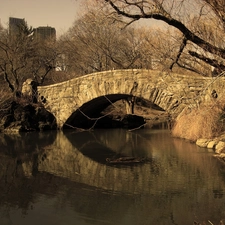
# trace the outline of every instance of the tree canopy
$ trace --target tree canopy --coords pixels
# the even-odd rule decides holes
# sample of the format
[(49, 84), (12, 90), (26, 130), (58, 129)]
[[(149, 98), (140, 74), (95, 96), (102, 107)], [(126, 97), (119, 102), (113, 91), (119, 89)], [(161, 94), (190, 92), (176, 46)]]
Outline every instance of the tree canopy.
[(215, 68), (220, 72), (225, 69), (225, 45), (223, 37), (225, 30), (225, 0), (200, 0), (196, 1), (190, 0), (181, 0), (183, 1), (173, 0), (101, 0), (104, 1), (106, 6), (112, 8), (112, 14), (115, 13), (127, 20), (127, 25), (141, 19), (158, 20), (165, 22), (169, 26), (175, 28), (182, 36), (182, 40), (180, 43), (180, 47), (175, 60), (173, 64), (179, 64), (179, 60), (182, 56), (183, 52), (187, 54), (194, 60), (197, 59)]
[(73, 25), (70, 29), (60, 40), (62, 49), (65, 53), (68, 70), (72, 71), (80, 75), (107, 70), (118, 69), (139, 68), (144, 66), (146, 69), (151, 63), (149, 57), (149, 49), (146, 48), (147, 42), (144, 37), (144, 32), (130, 27), (124, 30), (123, 29), (124, 24), (111, 17), (106, 16), (105, 12), (100, 11), (97, 9), (92, 9), (83, 15), (79, 20), (75, 21)]

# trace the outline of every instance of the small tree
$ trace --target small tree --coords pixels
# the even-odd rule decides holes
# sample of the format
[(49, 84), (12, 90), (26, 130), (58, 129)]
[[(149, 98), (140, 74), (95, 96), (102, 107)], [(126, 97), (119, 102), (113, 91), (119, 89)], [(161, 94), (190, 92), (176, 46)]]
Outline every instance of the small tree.
[(28, 28), (26, 29), (22, 26), (21, 26), (18, 33), (15, 36), (9, 35), (9, 33), (5, 31), (1, 37), (0, 42), (0, 70), (4, 76), (5, 81), (7, 82), (10, 89), (13, 93), (17, 93), (19, 91), (20, 87), (20, 81), (24, 79), (23, 78), (26, 72), (26, 67), (28, 64), (28, 59), (31, 57), (33, 50), (31, 43), (32, 43), (32, 39), (30, 35), (31, 33), (28, 34)]

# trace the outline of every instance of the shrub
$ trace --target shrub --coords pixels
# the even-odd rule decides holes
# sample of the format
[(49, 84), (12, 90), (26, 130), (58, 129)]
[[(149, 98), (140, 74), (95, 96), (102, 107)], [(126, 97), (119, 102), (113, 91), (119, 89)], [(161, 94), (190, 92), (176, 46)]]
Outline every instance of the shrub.
[(193, 141), (195, 141), (200, 138), (212, 138), (216, 136), (217, 136), (223, 132), (225, 127), (223, 123), (224, 122), (225, 114), (224, 110), (225, 102), (217, 101), (206, 105), (202, 105), (198, 108), (194, 108), (192, 109), (188, 108), (183, 110), (183, 111), (177, 118), (172, 129), (172, 135), (176, 137), (180, 137), (183, 138)]

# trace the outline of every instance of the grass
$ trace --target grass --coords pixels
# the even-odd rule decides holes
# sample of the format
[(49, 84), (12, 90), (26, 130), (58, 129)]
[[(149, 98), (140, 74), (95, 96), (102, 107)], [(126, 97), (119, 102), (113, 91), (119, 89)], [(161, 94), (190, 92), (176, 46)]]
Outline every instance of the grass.
[(209, 104), (200, 106), (199, 108), (186, 109), (178, 116), (172, 129), (172, 135), (176, 137), (184, 138), (193, 141), (195, 141), (200, 138), (211, 138), (215, 137), (219, 135), (223, 132), (225, 127), (224, 125), (225, 111), (224, 113), (225, 102), (217, 101), (213, 102)]

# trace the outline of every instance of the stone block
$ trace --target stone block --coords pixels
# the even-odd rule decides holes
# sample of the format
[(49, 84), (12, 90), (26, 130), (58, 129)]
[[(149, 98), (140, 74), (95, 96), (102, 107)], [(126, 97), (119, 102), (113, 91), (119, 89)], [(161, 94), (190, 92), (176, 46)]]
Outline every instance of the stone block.
[(214, 149), (215, 147), (218, 142), (214, 140), (211, 141), (210, 140), (207, 146), (208, 149)]
[(225, 153), (221, 153), (219, 156), (220, 158), (225, 159)]
[(215, 147), (215, 153), (220, 154), (224, 151), (222, 150), (225, 150), (225, 142), (221, 141), (219, 141), (217, 145)]
[(200, 147), (207, 147), (208, 143), (212, 140), (210, 139), (199, 139), (196, 141), (196, 145), (198, 145)]

